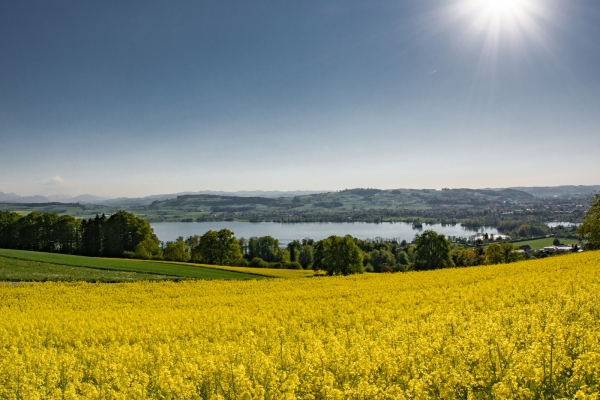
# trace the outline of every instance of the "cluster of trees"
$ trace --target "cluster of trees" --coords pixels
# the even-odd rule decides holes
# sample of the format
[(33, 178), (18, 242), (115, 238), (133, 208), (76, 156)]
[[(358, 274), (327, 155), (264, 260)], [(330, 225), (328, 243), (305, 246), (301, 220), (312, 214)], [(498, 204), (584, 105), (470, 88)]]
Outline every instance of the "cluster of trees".
[(414, 270), (422, 270), (514, 262), (520, 259), (517, 247), (509, 243), (493, 243), (486, 247), (479, 243), (472, 249), (454, 246), (444, 236), (433, 231), (426, 231), (416, 236), (413, 243), (400, 242), (378, 238), (373, 240), (363, 240), (349, 236), (342, 237), (334, 236), (318, 241), (307, 238), (302, 240), (294, 240), (285, 247), (280, 246), (279, 241), (269, 236), (236, 239), (233, 232), (226, 229), (218, 231), (209, 231), (201, 236), (197, 235), (167, 243), (163, 251), (164, 259), (175, 261), (189, 261), (208, 264), (246, 266), (260, 268), (278, 268), (311, 269), (325, 272), (330, 275), (345, 275), (366, 272), (394, 272)]
[(233, 232), (227, 229), (216, 231), (211, 230), (202, 235), (194, 235), (187, 238), (180, 237), (175, 241), (166, 243), (163, 252), (164, 259), (174, 261), (192, 262), (216, 265), (234, 265), (241, 266), (302, 269), (302, 265), (296, 260), (296, 254), (292, 248), (292, 255), (289, 250), (281, 247), (278, 240), (270, 236), (236, 239)]
[(104, 215), (88, 220), (80, 220), (68, 215), (59, 216), (55, 213), (47, 213), (33, 212), (24, 216), (11, 212), (0, 212), (0, 247), (5, 248), (95, 256), (117, 257), (132, 256), (139, 258), (161, 258), (162, 252), (159, 242), (148, 222), (124, 211), (119, 211), (108, 218)]
[(202, 263), (216, 265), (240, 265), (242, 258), (241, 248), (239, 243), (233, 235), (233, 232), (227, 229), (223, 229), (217, 232), (210, 230), (201, 236), (197, 235), (191, 236), (184, 240), (182, 236), (173, 242), (168, 242), (164, 245), (163, 256), (164, 260), (174, 261)]

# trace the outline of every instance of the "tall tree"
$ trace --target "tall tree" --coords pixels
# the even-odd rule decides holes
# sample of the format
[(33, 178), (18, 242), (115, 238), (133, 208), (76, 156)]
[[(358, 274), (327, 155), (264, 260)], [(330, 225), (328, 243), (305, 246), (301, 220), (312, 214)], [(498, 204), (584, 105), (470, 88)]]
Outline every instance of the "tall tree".
[(81, 222), (70, 215), (62, 215), (55, 224), (55, 230), (57, 239), (58, 251), (65, 254), (72, 254), (78, 252), (80, 244), (80, 232)]
[(282, 253), (278, 240), (270, 236), (257, 237), (259, 238), (254, 237), (250, 238), (248, 245), (248, 251), (250, 259), (258, 257), (268, 262), (276, 262), (281, 261)]
[(57, 228), (58, 228), (59, 215), (55, 213), (45, 212), (42, 216), (40, 223), (41, 223), (41, 238), (40, 249), (45, 252), (51, 252), (58, 251), (60, 247), (59, 243), (58, 232)]
[(189, 259), (193, 262), (201, 262), (201, 255), (199, 251), (200, 247), (200, 240), (201, 236), (197, 235), (194, 235), (189, 237), (185, 240), (186, 244), (190, 247), (191, 258)]
[(297, 262), (299, 259), (299, 257), (302, 246), (299, 240), (295, 240), (290, 242), (287, 246), (287, 250), (289, 251), (290, 259), (291, 262)]
[(167, 242), (167, 243), (163, 252), (164, 259), (169, 261), (186, 262), (190, 260), (191, 254), (189, 245), (183, 239), (183, 237), (179, 237), (175, 242)]
[(42, 250), (43, 238), (43, 222), (42, 213), (38, 212), (31, 212), (31, 213), (18, 220), (16, 228), (17, 232), (16, 242), (17, 242), (16, 248), (20, 249), (38, 251)]
[(386, 250), (375, 250), (370, 253), (370, 262), (373, 267), (375, 272), (391, 272), (396, 265), (396, 261), (394, 255), (390, 252)]
[(583, 222), (578, 229), (578, 234), (586, 238), (587, 240), (586, 249), (591, 250), (600, 250), (600, 195), (597, 193), (591, 201), (590, 206), (583, 218)]
[(16, 246), (17, 232), (17, 222), (22, 218), (18, 213), (7, 211), (0, 211), (0, 248), (13, 248)]
[(227, 229), (222, 229), (217, 232), (211, 230), (207, 232), (200, 238), (199, 251), (202, 262), (207, 264), (222, 265), (232, 265), (238, 262), (242, 257), (241, 249), (238, 242), (234, 236), (233, 232)]
[(302, 246), (302, 248), (299, 255), (299, 262), (302, 266), (304, 269), (308, 269), (312, 267), (313, 261), (313, 249), (311, 245), (305, 244), (307, 245)]
[(145, 220), (125, 211), (119, 211), (111, 216), (106, 222), (103, 227), (104, 239), (104, 251), (105, 255), (113, 257), (121, 257), (126, 252), (134, 252), (138, 244), (147, 239), (159, 243), (149, 223)]
[(350, 236), (341, 237), (337, 236), (333, 236), (315, 243), (315, 248), (313, 269), (317, 269), (325, 270), (328, 275), (346, 275), (359, 273), (363, 273), (363, 257), (361, 249), (355, 243)]
[(453, 267), (455, 266), (451, 258), (451, 243), (442, 235), (432, 230), (426, 230), (420, 235), (416, 235), (414, 242), (416, 247), (415, 252), (415, 270), (426, 270)]
[(515, 262), (519, 260), (520, 256), (517, 252), (517, 247), (510, 243), (493, 243), (488, 246), (487, 247), (485, 252), (486, 256), (486, 264), (490, 265)]
[(103, 213), (101, 217), (97, 215), (94, 219), (89, 219), (81, 224), (81, 251), (83, 255), (90, 256), (99, 256), (103, 254), (104, 250), (104, 224), (107, 219)]

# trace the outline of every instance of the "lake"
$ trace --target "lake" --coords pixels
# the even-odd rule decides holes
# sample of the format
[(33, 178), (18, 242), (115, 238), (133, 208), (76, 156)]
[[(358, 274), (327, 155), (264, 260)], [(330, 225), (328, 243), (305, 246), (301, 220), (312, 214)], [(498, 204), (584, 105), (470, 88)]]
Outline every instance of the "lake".
[(210, 230), (219, 230), (225, 228), (234, 232), (236, 237), (271, 236), (279, 240), (281, 245), (285, 245), (296, 239), (309, 238), (319, 240), (335, 235), (341, 236), (348, 235), (362, 239), (373, 239), (377, 237), (403, 239), (409, 242), (413, 240), (415, 235), (425, 230), (430, 229), (447, 236), (468, 237), (479, 232), (486, 232), (490, 234), (498, 234), (497, 229), (489, 227), (483, 228), (478, 231), (465, 228), (459, 225), (445, 225), (437, 224), (429, 225), (425, 223), (421, 229), (414, 229), (411, 223), (379, 223), (381, 224), (359, 222), (351, 223), (284, 223), (262, 222), (255, 223), (222, 221), (223, 222), (173, 222), (151, 223), (152, 228), (161, 241), (172, 241), (181, 236), (185, 238), (194, 235), (201, 235)]

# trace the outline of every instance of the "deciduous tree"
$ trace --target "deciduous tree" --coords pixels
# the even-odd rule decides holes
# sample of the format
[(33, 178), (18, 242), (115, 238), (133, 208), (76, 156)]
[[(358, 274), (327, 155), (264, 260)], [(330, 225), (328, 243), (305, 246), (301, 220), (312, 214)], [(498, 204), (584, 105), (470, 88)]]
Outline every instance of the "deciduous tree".
[(238, 242), (234, 236), (233, 232), (227, 229), (222, 229), (218, 232), (210, 230), (200, 237), (199, 251), (200, 257), (202, 262), (207, 264), (222, 265), (235, 265), (242, 257), (240, 246)]
[(517, 252), (517, 247), (510, 243), (504, 243), (500, 244), (496, 243), (492, 243), (487, 247), (485, 251), (486, 257), (486, 264), (491, 265), (495, 264), (510, 263), (518, 261), (521, 258)]
[(350, 236), (341, 237), (336, 236), (332, 236), (320, 241), (315, 244), (316, 249), (314, 255), (315, 261), (313, 265), (313, 269), (318, 269), (325, 270), (328, 275), (346, 275), (358, 273), (363, 273), (363, 257), (362, 252)]
[(600, 195), (596, 194), (592, 200), (589, 208), (585, 214), (583, 219), (583, 223), (578, 227), (578, 234), (586, 238), (587, 240), (586, 249), (592, 250), (596, 250), (600, 249)]
[(451, 258), (451, 243), (446, 239), (444, 235), (438, 233), (432, 230), (426, 230), (420, 235), (416, 235), (414, 242), (416, 247), (415, 252), (415, 269), (420, 270), (426, 270), (453, 267), (455, 266)]

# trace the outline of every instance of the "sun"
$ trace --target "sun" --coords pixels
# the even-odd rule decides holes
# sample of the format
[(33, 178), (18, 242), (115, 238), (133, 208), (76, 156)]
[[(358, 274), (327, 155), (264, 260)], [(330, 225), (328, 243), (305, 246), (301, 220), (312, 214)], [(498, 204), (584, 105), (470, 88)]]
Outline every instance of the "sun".
[(473, 23), (475, 28), (480, 31), (513, 32), (523, 31), (528, 29), (534, 25), (532, 17), (536, 12), (535, 4), (540, 1), (534, 0), (467, 0), (461, 4), (464, 4), (464, 13), (469, 14), (473, 17)]
[(494, 14), (513, 14), (518, 13), (523, 11), (524, 4), (524, 0), (479, 0), (481, 7)]

